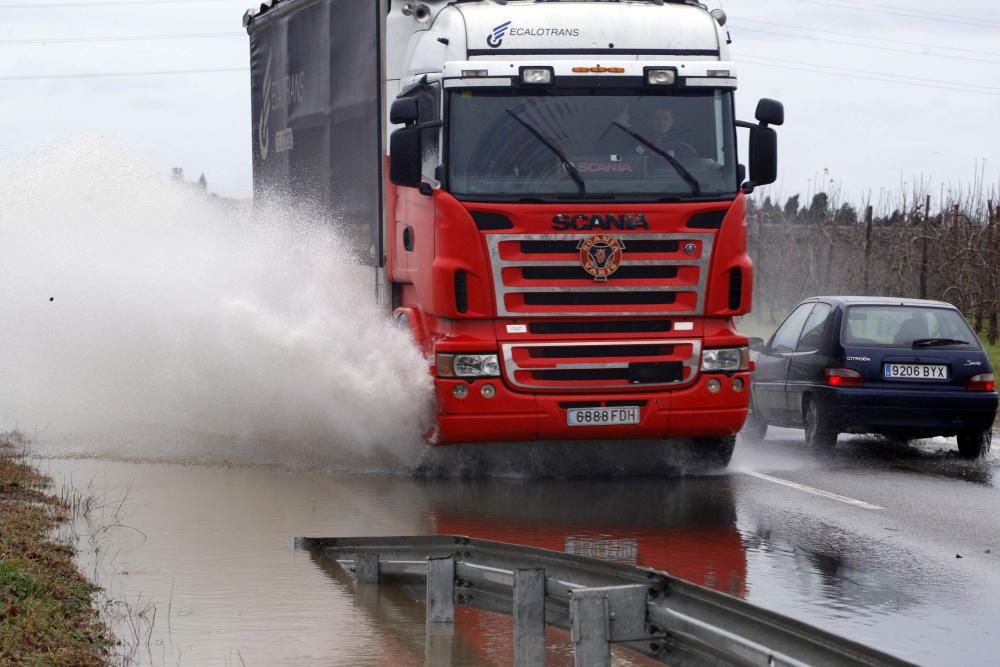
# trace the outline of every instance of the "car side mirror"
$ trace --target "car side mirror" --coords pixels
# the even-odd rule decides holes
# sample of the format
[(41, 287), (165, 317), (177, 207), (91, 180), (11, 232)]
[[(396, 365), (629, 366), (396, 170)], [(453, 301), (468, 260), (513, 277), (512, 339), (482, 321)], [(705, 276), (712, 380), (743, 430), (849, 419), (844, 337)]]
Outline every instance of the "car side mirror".
[(765, 345), (764, 339), (757, 337), (749, 337), (749, 348), (754, 351), (759, 352), (763, 352)]
[(389, 176), (392, 183), (399, 186), (410, 187), (419, 187), (422, 182), (422, 172), (421, 129), (415, 126), (396, 129), (390, 136), (390, 163)]
[(750, 129), (749, 156), (749, 179), (755, 186), (759, 186), (774, 183), (777, 177), (777, 134), (772, 128), (760, 126), (755, 126)]

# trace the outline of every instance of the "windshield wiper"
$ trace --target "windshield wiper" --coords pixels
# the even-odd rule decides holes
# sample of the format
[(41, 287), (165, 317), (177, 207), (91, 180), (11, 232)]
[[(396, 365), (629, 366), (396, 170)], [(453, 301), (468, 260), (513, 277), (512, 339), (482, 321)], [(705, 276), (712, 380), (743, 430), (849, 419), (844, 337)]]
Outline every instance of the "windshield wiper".
[(580, 193), (585, 193), (586, 189), (585, 182), (576, 167), (572, 164), (561, 150), (550, 140), (544, 135), (512, 111), (509, 108), (506, 112), (532, 134), (561, 160), (562, 166), (577, 184)]
[(923, 339), (918, 339), (913, 341), (912, 345), (914, 348), (919, 347), (930, 347), (956, 345), (965, 345), (969, 344), (968, 341), (946, 338), (927, 338)]
[(675, 158), (645, 138), (616, 121), (612, 121), (612, 125), (620, 129), (666, 160), (688, 184), (692, 190), (692, 194), (697, 195), (701, 193), (701, 187), (699, 181)]

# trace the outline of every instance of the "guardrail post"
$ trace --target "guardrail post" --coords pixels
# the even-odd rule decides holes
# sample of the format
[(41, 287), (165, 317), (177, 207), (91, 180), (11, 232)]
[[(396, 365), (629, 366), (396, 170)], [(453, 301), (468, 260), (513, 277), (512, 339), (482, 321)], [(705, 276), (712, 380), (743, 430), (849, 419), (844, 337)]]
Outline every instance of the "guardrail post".
[(570, 601), (570, 613), (571, 635), (574, 646), (574, 666), (579, 667), (610, 667), (610, 638), (608, 602), (604, 592), (599, 589), (578, 589), (573, 592)]
[(379, 553), (364, 553), (356, 556), (354, 563), (354, 574), (355, 582), (359, 584), (377, 584), (379, 581)]
[(455, 628), (453, 624), (437, 623), (425, 624), (425, 665), (451, 665), (453, 661), (454, 639)]
[(426, 617), (426, 623), (454, 623), (455, 569), (454, 557), (432, 557), (427, 558), (426, 599), (427, 610)]
[(517, 569), (514, 573), (513, 602), (514, 642), (514, 667), (536, 667), (544, 665), (545, 657), (545, 600), (546, 590), (544, 569)]

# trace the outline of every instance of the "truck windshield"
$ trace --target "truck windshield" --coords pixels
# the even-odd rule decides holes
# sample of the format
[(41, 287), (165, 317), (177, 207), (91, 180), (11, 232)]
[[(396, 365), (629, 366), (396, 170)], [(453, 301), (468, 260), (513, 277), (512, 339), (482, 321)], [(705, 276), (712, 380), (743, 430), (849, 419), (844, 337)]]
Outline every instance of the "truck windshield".
[(458, 197), (493, 199), (630, 199), (695, 198), (733, 196), (738, 188), (732, 93), (719, 91), (664, 95), (610, 94), (557, 90), (545, 95), (524, 94), (511, 90), (472, 89), (452, 92), (449, 101), (449, 190)]

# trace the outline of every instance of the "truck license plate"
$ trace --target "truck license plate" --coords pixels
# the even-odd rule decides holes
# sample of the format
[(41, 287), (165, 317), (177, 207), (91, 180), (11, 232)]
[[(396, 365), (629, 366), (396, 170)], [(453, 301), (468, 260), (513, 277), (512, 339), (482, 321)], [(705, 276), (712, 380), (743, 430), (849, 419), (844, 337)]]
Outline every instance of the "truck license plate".
[(596, 408), (570, 408), (567, 413), (567, 425), (572, 426), (590, 426), (636, 424), (640, 424), (640, 408), (636, 406), (624, 406), (622, 407)]
[(918, 364), (902, 364), (886, 363), (884, 366), (884, 377), (887, 379), (913, 379), (948, 380), (948, 366), (944, 365)]

